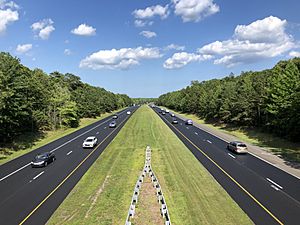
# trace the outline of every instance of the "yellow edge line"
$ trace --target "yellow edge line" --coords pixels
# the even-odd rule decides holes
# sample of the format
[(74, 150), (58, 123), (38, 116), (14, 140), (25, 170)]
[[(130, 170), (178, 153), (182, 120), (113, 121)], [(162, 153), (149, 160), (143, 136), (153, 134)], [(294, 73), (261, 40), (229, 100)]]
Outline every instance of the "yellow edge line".
[(181, 132), (172, 124), (167, 120), (163, 117), (161, 117), (175, 129), (190, 143), (197, 149), (207, 158), (216, 166), (227, 176), (240, 188), (252, 199), (262, 208), (276, 221), (280, 224), (282, 225), (284, 224), (261, 203), (249, 192), (240, 184), (229, 174), (220, 166), (211, 158), (197, 146), (188, 138)]
[(63, 181), (54, 189), (33, 209), (19, 224), (20, 225), (24, 224), (33, 213), (41, 207), (43, 203), (53, 195), (66, 181), (73, 173), (75, 173), (78, 168), (94, 153), (106, 139), (112, 135), (117, 129), (120, 125), (127, 121), (129, 118), (128, 116), (125, 120), (120, 123), (118, 127), (116, 127), (109, 135), (102, 140), (102, 142), (97, 145), (94, 150), (87, 155), (74, 169), (67, 177), (65, 177)]

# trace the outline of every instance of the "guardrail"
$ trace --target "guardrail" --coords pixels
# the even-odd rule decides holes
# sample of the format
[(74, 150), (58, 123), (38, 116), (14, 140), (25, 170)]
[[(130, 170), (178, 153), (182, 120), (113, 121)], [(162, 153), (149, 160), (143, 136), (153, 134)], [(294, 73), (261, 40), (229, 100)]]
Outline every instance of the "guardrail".
[(154, 173), (151, 166), (151, 150), (150, 146), (147, 146), (146, 149), (145, 163), (143, 171), (139, 177), (137, 182), (135, 186), (131, 202), (126, 220), (125, 225), (131, 225), (131, 219), (134, 217), (136, 205), (138, 201), (138, 198), (139, 192), (145, 176), (148, 175), (151, 179), (154, 189), (155, 187), (157, 199), (160, 205), (160, 211), (161, 215), (165, 220), (165, 225), (171, 225), (171, 222), (169, 213), (165, 199), (160, 185), (157, 178)]

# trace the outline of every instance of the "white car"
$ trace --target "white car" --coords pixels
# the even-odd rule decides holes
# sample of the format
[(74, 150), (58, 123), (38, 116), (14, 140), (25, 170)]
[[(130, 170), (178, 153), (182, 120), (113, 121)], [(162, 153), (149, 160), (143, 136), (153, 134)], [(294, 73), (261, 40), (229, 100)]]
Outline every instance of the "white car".
[(92, 148), (97, 145), (97, 141), (98, 141), (96, 137), (92, 136), (91, 136), (87, 138), (86, 138), (83, 143), (82, 147), (85, 148)]
[(130, 115), (132, 113), (129, 111), (127, 111), (127, 115)]
[(165, 109), (165, 112), (167, 113), (171, 112), (167, 109)]

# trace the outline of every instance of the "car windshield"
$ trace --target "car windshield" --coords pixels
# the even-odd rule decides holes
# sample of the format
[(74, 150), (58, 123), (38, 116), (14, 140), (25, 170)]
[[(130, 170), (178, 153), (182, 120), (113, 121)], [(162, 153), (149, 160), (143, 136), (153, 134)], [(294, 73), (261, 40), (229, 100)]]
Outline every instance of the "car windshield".
[(85, 142), (91, 142), (95, 139), (90, 138), (85, 140), (87, 141)]
[(39, 160), (42, 159), (46, 159), (47, 158), (46, 154), (42, 154), (44, 155), (38, 155), (34, 158)]

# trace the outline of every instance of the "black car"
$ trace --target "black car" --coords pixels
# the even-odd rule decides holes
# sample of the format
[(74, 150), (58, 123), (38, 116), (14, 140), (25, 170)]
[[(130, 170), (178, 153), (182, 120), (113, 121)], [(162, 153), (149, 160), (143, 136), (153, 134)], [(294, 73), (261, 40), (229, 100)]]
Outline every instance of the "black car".
[(55, 161), (56, 159), (55, 155), (53, 154), (55, 153), (48, 152), (44, 152), (46, 153), (39, 154), (36, 156), (35, 157), (33, 161), (31, 162), (31, 166), (34, 167), (45, 167), (50, 163)]
[(114, 116), (111, 118), (116, 119), (118, 118), (118, 115), (114, 114), (116, 115), (112, 115)]

